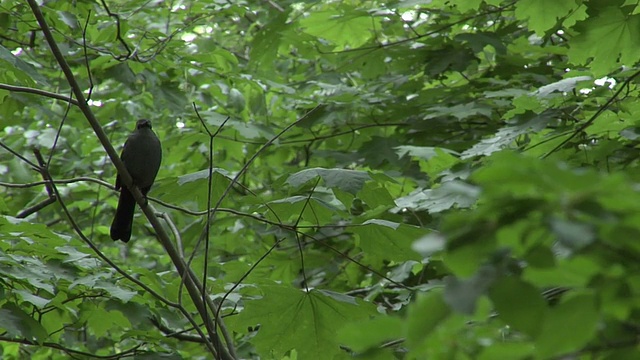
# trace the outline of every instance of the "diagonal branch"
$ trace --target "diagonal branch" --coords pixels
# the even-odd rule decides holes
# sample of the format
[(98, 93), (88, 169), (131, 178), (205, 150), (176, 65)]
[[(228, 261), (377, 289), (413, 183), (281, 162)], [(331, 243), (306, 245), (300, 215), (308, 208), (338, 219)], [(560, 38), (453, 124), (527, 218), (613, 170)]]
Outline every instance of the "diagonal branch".
[[(115, 166), (124, 184), (129, 188), (138, 204), (141, 208), (156, 232), (159, 240), (170, 257), (180, 276), (184, 276), (186, 280), (185, 284), (191, 298), (202, 320), (209, 319), (206, 306), (202, 300), (200, 292), (201, 285), (199, 280), (189, 270), (186, 264), (173, 245), (168, 235), (155, 215), (155, 209), (146, 202), (144, 197), (138, 188), (134, 185), (131, 177), (124, 164), (116, 152), (86, 101), (82, 90), (75, 78), (71, 69), (65, 59), (40, 9), (36, 0), (28, 0), (29, 5), (37, 21), (40, 26), (53, 55), (60, 66), (78, 102), (78, 106), (84, 115)], [(211, 340), (215, 344), (222, 343), (211, 321), (204, 321)], [(227, 359), (233, 359), (225, 347), (221, 347), (221, 354), (216, 354), (215, 349), (209, 348), (216, 358)]]

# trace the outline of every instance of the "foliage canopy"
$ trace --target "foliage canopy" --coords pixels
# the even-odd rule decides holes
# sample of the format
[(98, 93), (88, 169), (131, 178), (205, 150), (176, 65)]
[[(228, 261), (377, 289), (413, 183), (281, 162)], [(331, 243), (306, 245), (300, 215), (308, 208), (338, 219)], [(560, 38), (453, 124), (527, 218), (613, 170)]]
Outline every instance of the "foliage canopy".
[[(370, 359), (558, 359), (563, 358), (640, 359), (640, 184), (638, 98), (640, 6), (634, 0), (319, 1), (43, 1), (0, 0), (0, 193), (0, 354), (5, 359), (91, 357), (337, 359), (360, 357)], [(138, 210), (132, 240), (127, 246), (109, 240), (109, 225), (116, 203), (114, 157), (138, 118), (150, 118), (163, 144), (163, 164), (145, 212), (152, 224)]]

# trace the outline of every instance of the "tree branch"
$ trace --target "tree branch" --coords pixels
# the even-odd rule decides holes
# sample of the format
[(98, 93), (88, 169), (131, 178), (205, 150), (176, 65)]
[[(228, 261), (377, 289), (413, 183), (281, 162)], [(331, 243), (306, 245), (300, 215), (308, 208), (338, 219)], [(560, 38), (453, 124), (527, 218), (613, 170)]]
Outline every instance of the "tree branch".
[[(72, 71), (61, 52), (41, 11), (36, 0), (28, 0), (29, 5), (37, 21), (40, 26), (53, 55), (60, 66), (78, 102), (78, 106), (84, 115), (115, 166), (123, 182), (132, 193), (134, 197), (156, 232), (159, 240), (170, 257), (179, 274), (186, 279), (185, 284), (191, 299), (203, 320), (212, 318), (207, 314), (207, 307), (202, 301), (202, 297), (200, 293), (201, 286), (199, 280), (193, 276), (186, 264), (174, 247), (168, 235), (155, 215), (155, 209), (145, 201), (145, 198), (137, 187), (133, 183), (132, 179), (124, 164), (116, 152), (95, 116), (85, 100), (83, 92), (75, 78)], [(214, 348), (208, 347), (215, 357), (227, 360), (233, 359), (226, 348), (218, 346), (222, 343), (211, 321), (205, 323), (209, 335), (216, 348), (223, 350), (217, 355)], [(89, 243), (93, 250), (98, 250), (93, 244)]]
[(79, 106), (78, 101), (72, 98), (59, 94), (50, 92), (43, 90), (38, 89), (12, 85), (0, 83), (0, 89), (8, 90), (14, 92), (18, 92), (29, 93), (39, 95), (72, 103), (74, 105)]
[(22, 338), (13, 338), (5, 336), (0, 336), (0, 341), (7, 342), (24, 344), (25, 345), (39, 346), (43, 346), (59, 350), (64, 352), (68, 354), (72, 354), (85, 356), (89, 358), (104, 359), (119, 359), (125, 357), (129, 357), (133, 355), (140, 355), (146, 353), (146, 351), (142, 351), (137, 349), (142, 345), (137, 345), (129, 349), (115, 354), (107, 355), (97, 355), (87, 352), (71, 349), (63, 346), (57, 343), (48, 342), (40, 343)]

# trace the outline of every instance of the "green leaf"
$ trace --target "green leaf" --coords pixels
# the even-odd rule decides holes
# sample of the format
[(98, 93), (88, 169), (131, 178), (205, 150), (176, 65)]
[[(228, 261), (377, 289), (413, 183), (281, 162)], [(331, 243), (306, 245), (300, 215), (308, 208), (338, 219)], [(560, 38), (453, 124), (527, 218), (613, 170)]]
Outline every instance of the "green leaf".
[(445, 279), (445, 286), (444, 299), (451, 308), (459, 312), (472, 315), (475, 310), (477, 301), (479, 297), (486, 294), (488, 290), (496, 280), (496, 270), (492, 267), (488, 266), (484, 266), (472, 277), (466, 280), (462, 280), (452, 276)]
[(245, 109), (246, 105), (246, 101), (244, 95), (237, 89), (233, 88), (229, 90), (228, 100), (226, 105), (228, 109), (232, 110), (237, 113), (241, 113)]
[(427, 233), (427, 231), (414, 226), (405, 225), (384, 220), (373, 219), (353, 228), (353, 233), (359, 236), (357, 245), (364, 250), (367, 258), (374, 264), (378, 264), (385, 260), (397, 261), (414, 260), (420, 260), (420, 257), (411, 247), (414, 241)]
[(346, 48), (356, 48), (364, 44), (371, 38), (373, 31), (379, 24), (379, 18), (369, 16), (368, 14), (345, 8), (341, 11), (328, 10), (324, 11), (314, 12), (300, 21), (300, 24), (304, 32), (327, 40), (335, 44), (338, 50)]
[[(23, 84), (29, 85), (33, 85), (37, 83), (41, 85), (47, 85), (47, 81), (45, 77), (38, 73), (35, 67), (12, 54), (8, 49), (0, 45), (0, 62), (5, 62), (4, 68), (5, 72), (12, 71), (14, 76)], [(0, 79), (7, 80), (3, 75)]]
[(102, 309), (98, 308), (91, 309), (91, 311), (87, 319), (87, 324), (97, 336), (104, 336), (111, 328), (111, 323), (109, 319), (109, 314)]
[(590, 294), (580, 294), (568, 298), (564, 301), (552, 308), (544, 319), (543, 326), (539, 336), (535, 341), (537, 347), (539, 347), (540, 355), (545, 357), (577, 351), (587, 344), (592, 337), (596, 333), (600, 318), (595, 303), (595, 297)]
[[(209, 170), (202, 170), (184, 175), (177, 178), (167, 179), (158, 187), (154, 189), (154, 195), (161, 196), (166, 201), (197, 201), (197, 204), (200, 209), (206, 209), (207, 190)], [(231, 176), (226, 170), (215, 168), (212, 172), (212, 185), (212, 198), (214, 202), (218, 200), (228, 185), (231, 181)]]
[(162, 106), (174, 112), (182, 112), (189, 103), (182, 90), (181, 91), (176, 83), (166, 82), (157, 87), (150, 88), (150, 92), (153, 96), (153, 101), (156, 106)]
[(528, 359), (533, 357), (535, 353), (535, 345), (530, 343), (512, 343), (501, 341), (497, 341), (484, 348), (484, 349), (478, 358), (480, 360), (509, 359)]
[(407, 343), (410, 347), (414, 347), (428, 337), (436, 328), (440, 324), (451, 315), (451, 309), (444, 300), (442, 291), (432, 290), (425, 294), (418, 294), (415, 304), (409, 308), (406, 317), (406, 325)]
[[(596, 136), (607, 135), (613, 138), (617, 138), (619, 133), (623, 137), (629, 125), (629, 123), (624, 121), (619, 115), (612, 111), (605, 111), (600, 114), (590, 126), (585, 129), (586, 133), (592, 136)], [(633, 135), (627, 138), (634, 140), (635, 138)], [(631, 133), (627, 132), (627, 135), (633, 134), (633, 129)]]
[(247, 139), (269, 139), (274, 136), (273, 129), (263, 125), (259, 123), (251, 122), (235, 121), (231, 120), (225, 124), (225, 128), (229, 128), (233, 129), (237, 131), (239, 135)]
[(112, 296), (122, 301), (123, 302), (127, 302), (133, 298), (137, 293), (137, 292), (126, 289), (119, 286), (116, 286), (110, 283), (102, 281), (98, 281), (93, 287), (97, 289), (102, 289), (108, 292)]
[[(395, 204), (393, 198), (386, 187), (380, 185), (380, 183), (371, 181), (372, 182), (366, 182), (360, 192), (358, 193), (359, 197), (354, 199), (351, 205), (356, 207), (359, 199), (362, 203), (359, 205), (375, 209), (376, 208), (382, 207), (386, 209), (393, 207)], [(335, 192), (340, 190), (333, 190)]]
[(41, 344), (47, 338), (47, 334), (44, 328), (35, 320), (14, 303), (5, 303), (0, 310), (0, 327), (12, 336), (24, 338), (28, 340), (33, 340)]
[(269, 202), (269, 208), (266, 216), (274, 221), (289, 221), (296, 222), (300, 217), (300, 213), (304, 211), (301, 218), (312, 224), (320, 225), (329, 222), (334, 215), (340, 211), (334, 205), (313, 197), (311, 198), (304, 196), (294, 196), (276, 200)]
[(272, 71), (273, 65), (272, 59), (276, 58), (278, 51), (280, 42), (282, 41), (282, 33), (287, 27), (286, 22), (289, 15), (291, 7), (286, 7), (284, 12), (280, 12), (260, 29), (255, 34), (252, 40), (250, 50), (250, 65), (259, 66), (267, 76), (271, 77), (275, 75)]
[[(466, 47), (451, 47), (429, 51), (425, 67), (425, 71), (431, 76), (437, 77), (444, 73), (452, 71), (457, 72), (464, 71), (479, 60), (470, 49)], [(475, 115), (483, 115), (490, 116), (489, 108), (475, 103), (469, 103), (452, 106), (452, 108), (436, 106), (429, 110), (436, 110), (433, 114), (428, 115), (427, 119), (445, 114), (448, 114), (459, 119), (463, 119)]]
[(556, 218), (552, 218), (550, 221), (552, 229), (558, 239), (559, 243), (573, 251), (578, 251), (592, 243), (596, 238), (592, 225)]
[(420, 167), (422, 171), (426, 172), (429, 176), (434, 178), (443, 171), (452, 167), (456, 163), (458, 162), (458, 153), (449, 149), (429, 147), (405, 146), (399, 146), (395, 148), (400, 158), (406, 155), (425, 160), (420, 162)]
[(341, 301), (331, 296), (327, 296), (319, 291), (313, 290), (307, 293), (301, 290), (281, 285), (264, 285), (260, 287), (263, 294), (263, 300), (247, 300), (245, 308), (240, 314), (230, 321), (237, 330), (260, 324), (260, 329), (252, 341), (258, 350), (279, 358), (289, 351), (295, 349), (301, 358), (313, 358), (321, 353), (323, 357), (331, 358), (341, 353), (336, 333), (346, 322), (366, 319), (376, 314), (374, 306), (349, 297), (347, 301)]
[(476, 116), (484, 116), (488, 117), (491, 116), (490, 109), (485, 105), (472, 102), (473, 103), (469, 103), (448, 107), (434, 106), (429, 109), (429, 113), (424, 119), (430, 119), (442, 116), (452, 116), (460, 120)]
[(16, 289), (14, 292), (19, 295), (23, 300), (32, 304), (37, 308), (41, 309), (47, 305), (50, 301), (50, 299), (46, 299), (23, 290)]
[(538, 34), (542, 35), (556, 25), (560, 19), (565, 17), (577, 9), (580, 3), (549, 0), (522, 0), (517, 3), (515, 14), (518, 19), (524, 20), (528, 20), (529, 27)]
[(75, 14), (65, 11), (57, 11), (58, 15), (61, 21), (62, 21), (68, 26), (73, 29), (79, 28), (79, 24)]
[(310, 169), (303, 170), (289, 176), (286, 181), (290, 185), (294, 187), (300, 187), (319, 177), (324, 181), (325, 186), (332, 188), (336, 187), (337, 188), (355, 195), (363, 186), (366, 181), (371, 180), (370, 176), (367, 172), (341, 169), (334, 169), (312, 168)]
[(430, 159), (439, 155), (438, 151), (439, 151), (453, 155), (458, 155), (455, 151), (448, 150), (448, 149), (429, 147), (425, 147), (411, 146), (406, 145), (396, 147), (397, 152), (400, 157), (407, 155), (420, 158), (426, 160), (430, 160)]
[(386, 342), (400, 338), (403, 332), (403, 324), (401, 319), (393, 317), (383, 316), (379, 316), (372, 319), (369, 319), (358, 322), (353, 322), (341, 327), (337, 334), (337, 339), (344, 345), (353, 351), (358, 352), (363, 352), (369, 349), (376, 348)]
[(461, 158), (464, 159), (480, 155), (490, 155), (493, 153), (512, 146), (518, 137), (531, 131), (541, 131), (553, 118), (554, 112), (547, 112), (537, 115), (530, 113), (516, 118), (520, 124), (512, 126), (507, 126), (500, 129), (496, 134), (489, 138), (483, 140), (461, 154)]
[[(615, 6), (609, 6), (576, 25), (579, 34), (572, 41), (568, 54), (573, 64), (584, 64), (592, 58), (591, 68), (595, 74), (604, 74), (616, 67), (618, 59), (623, 64), (633, 63), (640, 55), (640, 38), (634, 30), (640, 26), (640, 14), (628, 14), (623, 12), (623, 8)], [(594, 48), (593, 44), (599, 44)]]
[(546, 313), (546, 304), (538, 289), (525, 282), (513, 277), (505, 277), (496, 282), (491, 288), (489, 292), (492, 301), (499, 316), (507, 325), (511, 326), (516, 330), (521, 331), (534, 338), (538, 336), (542, 328)]
[(442, 251), (445, 247), (445, 240), (442, 235), (435, 233), (431, 233), (422, 237), (414, 242), (412, 246), (413, 250), (419, 253), (424, 257), (428, 257), (437, 252)]
[(541, 87), (532, 93), (539, 98), (545, 98), (550, 96), (554, 92), (559, 92), (560, 94), (573, 91), (577, 86), (579, 84), (585, 82), (590, 82), (593, 78), (589, 76), (578, 76), (576, 77), (571, 77), (563, 79), (558, 81)]
[(423, 210), (427, 210), (431, 213), (438, 213), (455, 207), (462, 208), (466, 208), (475, 203), (480, 193), (479, 188), (460, 181), (449, 181), (444, 183), (440, 186), (434, 189), (429, 189), (420, 191), (416, 191), (404, 197), (399, 198), (394, 201), (399, 209), (412, 209), (418, 211)]

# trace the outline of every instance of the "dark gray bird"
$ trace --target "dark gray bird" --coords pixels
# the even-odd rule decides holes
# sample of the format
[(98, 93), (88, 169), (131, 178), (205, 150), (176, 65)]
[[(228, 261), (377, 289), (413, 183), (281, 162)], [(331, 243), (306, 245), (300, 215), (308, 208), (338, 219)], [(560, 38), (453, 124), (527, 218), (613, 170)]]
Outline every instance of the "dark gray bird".
[[(145, 197), (151, 187), (159, 170), (162, 157), (162, 150), (160, 141), (152, 129), (151, 121), (145, 119), (137, 120), (136, 128), (126, 141), (121, 154), (121, 158), (130, 175), (132, 176), (134, 185), (136, 185)], [(130, 240), (135, 206), (135, 200), (132, 194), (126, 186), (123, 186), (120, 176), (118, 174), (115, 185), (116, 190), (120, 190), (120, 196), (115, 216), (110, 229), (110, 235), (113, 240), (120, 240), (127, 243)]]

